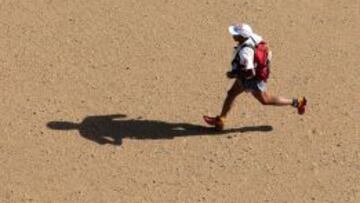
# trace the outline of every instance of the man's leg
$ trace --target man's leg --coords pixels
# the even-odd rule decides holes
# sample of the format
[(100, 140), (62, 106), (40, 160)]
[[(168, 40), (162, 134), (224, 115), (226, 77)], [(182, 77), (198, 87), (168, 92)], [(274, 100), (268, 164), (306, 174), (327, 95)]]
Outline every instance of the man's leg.
[(264, 105), (284, 106), (290, 106), (290, 105), (298, 109), (298, 113), (300, 114), (304, 114), (305, 110), (305, 107), (307, 103), (307, 101), (305, 97), (290, 99), (278, 96), (273, 96), (269, 94), (265, 91), (266, 92), (257, 91), (252, 92), (253, 95), (258, 101)]
[(218, 130), (222, 130), (224, 126), (225, 119), (229, 111), (230, 111), (234, 101), (236, 97), (240, 94), (245, 90), (242, 85), (240, 81), (236, 80), (228, 92), (222, 108), (221, 114), (218, 116), (214, 117), (204, 116), (204, 121), (210, 125), (215, 126), (215, 129)]
[(261, 104), (266, 105), (283, 106), (292, 105), (293, 103), (293, 99), (290, 99), (278, 96), (273, 96), (266, 92), (256, 91), (252, 92), (253, 95)]
[(235, 98), (245, 90), (240, 81), (236, 80), (228, 92), (223, 105), (222, 110), (220, 114), (220, 117), (224, 119), (225, 119), (228, 113), (231, 109), (234, 102)]

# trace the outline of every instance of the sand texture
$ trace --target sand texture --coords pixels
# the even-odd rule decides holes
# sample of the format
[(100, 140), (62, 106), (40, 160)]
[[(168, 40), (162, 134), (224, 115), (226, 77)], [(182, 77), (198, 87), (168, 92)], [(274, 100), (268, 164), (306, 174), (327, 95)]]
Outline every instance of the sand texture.
[[(360, 202), (360, 34), (360, 0), (252, 0), (218, 0), (153, 0), (0, 0), (0, 137), (0, 202), (122, 202), (335, 202)], [(249, 94), (240, 95), (228, 118), (226, 129), (223, 133), (215, 133), (204, 126), (202, 118), (204, 114), (215, 115), (219, 113), (224, 98), (233, 81), (226, 78), (234, 42), (228, 33), (227, 26), (235, 22), (246, 22), (269, 43), (273, 54), (272, 74), (267, 86), (270, 93), (290, 97), (307, 95), (309, 102), (306, 114), (300, 117), (293, 108), (263, 106)]]

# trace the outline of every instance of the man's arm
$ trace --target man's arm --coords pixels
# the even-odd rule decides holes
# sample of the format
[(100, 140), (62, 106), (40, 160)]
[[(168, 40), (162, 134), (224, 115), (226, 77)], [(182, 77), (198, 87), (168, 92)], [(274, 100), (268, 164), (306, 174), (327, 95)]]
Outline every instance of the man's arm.
[(254, 78), (256, 74), (254, 64), (254, 49), (253, 49), (249, 47), (245, 47), (239, 52), (240, 62), (243, 66), (242, 72), (245, 79), (250, 79)]

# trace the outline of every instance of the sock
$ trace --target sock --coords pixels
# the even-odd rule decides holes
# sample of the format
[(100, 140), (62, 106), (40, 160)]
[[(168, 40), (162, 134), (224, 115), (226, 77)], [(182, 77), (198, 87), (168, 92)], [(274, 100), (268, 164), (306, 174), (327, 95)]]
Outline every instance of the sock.
[(297, 98), (293, 98), (292, 105), (293, 107), (297, 108), (299, 104), (298, 99)]

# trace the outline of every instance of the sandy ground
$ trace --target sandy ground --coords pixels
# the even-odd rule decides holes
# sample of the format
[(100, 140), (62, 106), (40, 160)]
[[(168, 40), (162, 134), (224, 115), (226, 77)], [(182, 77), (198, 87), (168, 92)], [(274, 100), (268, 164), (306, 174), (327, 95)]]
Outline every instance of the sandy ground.
[[(189, 0), (185, 1), (162, 0), (148, 1), (124, 0), (0, 0), (0, 109), (2, 114), (0, 122), (0, 202), (360, 202), (360, 81), (359, 37), (360, 29), (360, 0), (242, 1)], [(233, 44), (226, 27), (232, 22), (247, 22), (270, 43), (273, 54), (272, 74), (268, 86), (269, 92), (290, 97), (306, 95), (310, 102), (306, 115), (298, 116), (293, 108), (263, 107), (248, 94), (241, 95), (230, 115), (226, 131), (217, 135), (203, 127), (202, 114), (218, 114), (227, 89), (232, 83), (223, 74), (228, 70)]]

